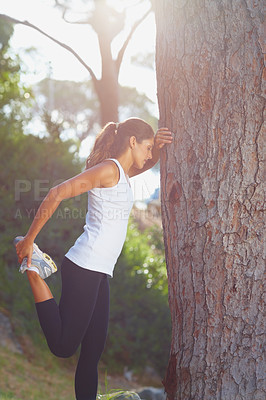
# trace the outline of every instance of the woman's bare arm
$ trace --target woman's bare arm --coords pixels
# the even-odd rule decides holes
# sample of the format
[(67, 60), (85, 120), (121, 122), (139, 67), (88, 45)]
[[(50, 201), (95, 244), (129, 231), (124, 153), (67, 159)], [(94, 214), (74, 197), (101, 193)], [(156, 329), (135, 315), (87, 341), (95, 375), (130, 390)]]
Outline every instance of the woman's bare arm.
[(77, 196), (96, 187), (107, 187), (114, 186), (117, 182), (119, 178), (118, 170), (112, 161), (105, 161), (58, 185), (52, 188), (42, 202), (24, 239), (17, 243), (16, 248), (19, 262), (21, 263), (26, 256), (28, 260), (27, 263), (30, 267), (34, 240), (45, 224), (53, 214), (61, 202), (62, 200)]

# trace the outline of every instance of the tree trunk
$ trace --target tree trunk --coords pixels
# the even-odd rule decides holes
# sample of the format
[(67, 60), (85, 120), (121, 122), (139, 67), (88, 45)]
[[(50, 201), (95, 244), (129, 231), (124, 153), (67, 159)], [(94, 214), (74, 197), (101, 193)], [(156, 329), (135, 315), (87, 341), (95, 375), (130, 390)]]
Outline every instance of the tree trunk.
[(264, 271), (263, 220), (263, 122), (264, 100), (262, 93), (263, 75), (263, 33), (262, 16), (263, 0), (156, 0), (157, 46), (156, 53), (160, 126), (167, 126), (174, 133), (174, 142), (161, 152), (161, 174), (162, 212), (169, 284), (169, 301), (172, 319), (172, 339), (170, 359), (164, 382), (169, 399), (184, 399), (261, 400), (266, 398), (263, 343), (265, 328), (263, 321), (263, 275)]
[(103, 126), (107, 123), (113, 121), (118, 122), (119, 93), (118, 72), (116, 65), (116, 60), (112, 59), (111, 48), (111, 42), (108, 36), (108, 32), (102, 30), (98, 33), (98, 37), (101, 55), (102, 65), (102, 76), (100, 80), (94, 81), (94, 86), (99, 99), (100, 104), (101, 118), (101, 125)]
[(95, 84), (95, 88), (100, 104), (100, 116), (101, 126), (105, 125), (109, 122), (118, 122), (119, 120), (118, 114), (119, 98), (118, 91), (119, 93), (119, 86), (117, 78), (113, 77), (113, 80), (103, 79), (103, 78)]
[(100, 2), (95, 1), (95, 9), (92, 20), (92, 26), (97, 34), (101, 57), (102, 75), (100, 80), (94, 80), (94, 86), (100, 102), (101, 122), (102, 126), (111, 121), (116, 122), (118, 121), (118, 112), (119, 100), (118, 96), (119, 90), (118, 76), (119, 72), (116, 61), (112, 56), (111, 47), (112, 41), (121, 28), (119, 24), (119, 19), (116, 19), (116, 23), (114, 28), (112, 21), (114, 10), (107, 5), (105, 0)]

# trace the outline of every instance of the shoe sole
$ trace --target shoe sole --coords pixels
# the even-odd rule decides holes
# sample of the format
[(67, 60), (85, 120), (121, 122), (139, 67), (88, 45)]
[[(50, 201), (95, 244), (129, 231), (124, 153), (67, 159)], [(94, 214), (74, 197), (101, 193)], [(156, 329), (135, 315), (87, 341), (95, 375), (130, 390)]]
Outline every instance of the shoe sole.
[(52, 268), (52, 270), (54, 269), (56, 270), (52, 272), (56, 272), (57, 271), (57, 267), (55, 263), (52, 259), (48, 254), (41, 251), (38, 246), (37, 246), (34, 242), (33, 247), (38, 256), (42, 261), (46, 262), (48, 266)]

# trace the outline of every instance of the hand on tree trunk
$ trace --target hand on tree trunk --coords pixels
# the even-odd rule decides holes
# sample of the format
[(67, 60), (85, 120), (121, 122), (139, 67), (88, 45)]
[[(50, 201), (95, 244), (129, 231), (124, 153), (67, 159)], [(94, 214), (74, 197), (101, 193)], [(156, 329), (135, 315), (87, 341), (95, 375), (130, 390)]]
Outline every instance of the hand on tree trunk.
[(168, 144), (172, 143), (173, 139), (172, 133), (170, 132), (168, 128), (164, 127), (163, 127), (159, 129), (158, 130), (155, 136), (155, 146), (153, 147), (160, 149), (166, 144)]

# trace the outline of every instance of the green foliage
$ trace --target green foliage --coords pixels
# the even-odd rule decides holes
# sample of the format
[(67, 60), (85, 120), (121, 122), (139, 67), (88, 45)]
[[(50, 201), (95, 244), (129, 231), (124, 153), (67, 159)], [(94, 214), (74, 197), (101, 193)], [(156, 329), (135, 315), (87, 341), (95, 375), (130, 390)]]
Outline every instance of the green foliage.
[(168, 293), (165, 258), (163, 241), (162, 236), (162, 229), (155, 225), (147, 229), (143, 232), (139, 231), (135, 223), (131, 221), (128, 228), (128, 232), (124, 248), (124, 254), (128, 262), (133, 268), (132, 275), (143, 275), (145, 279), (146, 287), (160, 290), (164, 296)]
[(26, 119), (26, 109), (24, 106), (26, 98), (30, 97), (30, 93), (26, 89), (20, 82), (20, 60), (14, 55), (11, 56), (9, 50), (9, 41), (13, 31), (13, 26), (5, 22), (0, 24), (0, 126), (2, 130), (5, 126), (6, 133), (10, 133), (11, 129), (14, 130), (20, 129)]
[[(1, 35), (0, 62), (0, 86), (5, 88), (0, 94), (0, 157), (2, 166), (0, 173), (0, 306), (8, 309), (11, 313), (15, 323), (17, 333), (24, 331), (30, 332), (38, 340), (39, 329), (34, 305), (27, 281), (17, 271), (17, 260), (14, 247), (12, 243), (15, 236), (25, 234), (41, 201), (51, 186), (80, 172), (81, 166), (75, 154), (68, 151), (75, 143), (71, 141), (62, 141), (58, 134), (58, 127), (47, 121), (48, 132), (44, 139), (31, 135), (23, 135), (23, 123), (25, 119), (25, 109), (29, 106), (23, 93), (29, 93), (28, 89), (22, 87), (20, 83), (20, 71), (19, 60), (11, 58), (8, 44), (12, 29), (9, 24), (1, 24), (0, 31)], [(54, 216), (38, 237), (38, 242), (43, 249), (50, 252), (55, 258), (58, 263), (64, 253), (82, 229), (86, 198), (82, 197), (62, 203)], [(59, 292), (58, 278), (52, 278), (51, 282), (55, 292)], [(72, 214), (68, 213), (71, 206)]]
[[(40, 82), (33, 88), (36, 98), (36, 111), (41, 115), (45, 123), (48, 114), (50, 121), (60, 127), (61, 136), (68, 137), (73, 136), (73, 130), (76, 136), (81, 141), (98, 128), (100, 123), (99, 114), (100, 116), (99, 106), (99, 102), (95, 94), (91, 81), (84, 82), (60, 81), (47, 78)], [(120, 86), (119, 109), (119, 113), (122, 119), (134, 116), (144, 119), (156, 130), (157, 126), (157, 119), (151, 115), (150, 109), (154, 103), (144, 94), (139, 93), (135, 88)]]
[[(43, 138), (23, 134), (23, 125), (30, 106), (24, 93), (31, 93), (20, 84), (20, 72), (19, 61), (9, 55), (8, 41), (12, 31), (10, 26), (0, 26), (0, 86), (4, 85), (4, 90), (0, 94), (0, 157), (2, 166), (0, 175), (0, 306), (9, 311), (17, 335), (30, 335), (31, 339), (42, 349), (44, 357), (46, 345), (37, 320), (34, 304), (27, 280), (18, 273), (17, 257), (12, 243), (15, 236), (25, 234), (42, 200), (50, 188), (80, 172), (82, 165), (77, 155), (78, 143), (73, 140), (63, 140), (61, 133), (65, 128), (58, 119), (54, 119), (52, 113), (46, 112), (45, 117), (46, 134)], [(110, 332), (104, 357), (105, 363), (113, 369), (121, 368), (126, 365), (131, 368), (140, 369), (149, 364), (161, 371), (165, 368), (169, 352), (170, 330), (170, 319), (167, 301), (167, 284), (161, 231), (155, 228), (143, 233), (139, 232), (131, 220), (126, 242), (117, 266), (115, 277), (111, 283), (111, 307)], [(37, 237), (37, 243), (41, 248), (52, 256), (59, 265), (65, 253), (82, 231), (85, 217), (87, 197), (85, 195), (62, 202), (51, 219)], [(47, 281), (57, 300), (60, 294), (60, 275), (56, 274)]]
[(75, 136), (82, 140), (88, 136), (93, 130), (95, 124), (100, 122), (99, 102), (95, 94), (91, 81), (82, 82), (66, 81), (62, 81), (46, 78), (33, 87), (36, 97), (37, 105), (36, 110), (38, 115), (42, 115), (45, 120), (48, 112), (50, 115), (50, 120), (60, 126), (61, 131), (65, 137), (73, 137), (73, 131)]
[[(149, 365), (154, 367), (158, 372), (163, 373), (167, 363), (168, 358), (171, 332), (170, 315), (168, 307), (167, 284), (166, 271), (162, 246), (162, 239), (158, 240), (158, 228), (153, 228), (141, 233), (132, 221), (129, 225), (127, 237), (123, 251), (116, 266), (114, 279), (110, 281), (111, 289), (110, 326), (106, 349), (104, 355), (104, 361), (113, 368), (118, 365), (124, 365), (139, 371)], [(160, 245), (156, 248), (152, 247), (156, 241)]]
[[(80, 165), (72, 162), (73, 156), (68, 150), (68, 143), (62, 142), (52, 144), (48, 141), (31, 135), (16, 134), (11, 137), (3, 135), (0, 130), (1, 145), (0, 150), (0, 156), (4, 166), (0, 172), (0, 227), (1, 231), (0, 252), (0, 303), (4, 308), (7, 304), (14, 318), (18, 318), (29, 333), (39, 331), (36, 325), (35, 309), (26, 279), (23, 279), (17, 271), (17, 262), (15, 253), (12, 243), (15, 236), (25, 234), (41, 201), (47, 190), (57, 182), (70, 177), (80, 172)], [(41, 248), (51, 254), (59, 264), (68, 247), (73, 243), (74, 238), (81, 232), (84, 219), (86, 198), (82, 197), (63, 202), (59, 207), (52, 218), (39, 235), (37, 241)], [(52, 277), (51, 281), (54, 292), (59, 293), (59, 277)]]

